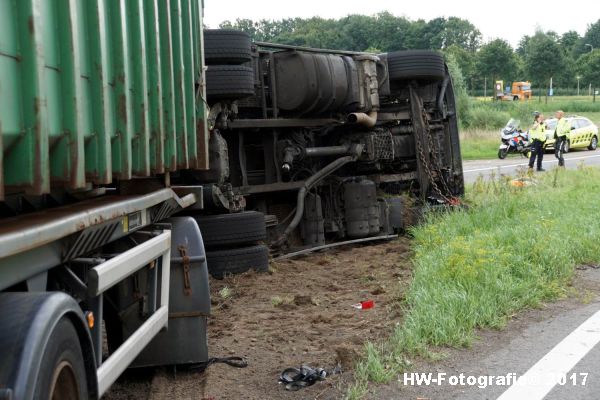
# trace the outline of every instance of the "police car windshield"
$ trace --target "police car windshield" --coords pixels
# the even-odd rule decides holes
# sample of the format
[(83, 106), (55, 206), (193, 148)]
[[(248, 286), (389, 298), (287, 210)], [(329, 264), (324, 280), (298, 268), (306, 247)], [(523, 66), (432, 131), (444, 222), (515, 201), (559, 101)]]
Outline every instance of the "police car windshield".
[(550, 119), (545, 121), (546, 123), (546, 129), (552, 130), (555, 129), (557, 122), (557, 120), (555, 119)]

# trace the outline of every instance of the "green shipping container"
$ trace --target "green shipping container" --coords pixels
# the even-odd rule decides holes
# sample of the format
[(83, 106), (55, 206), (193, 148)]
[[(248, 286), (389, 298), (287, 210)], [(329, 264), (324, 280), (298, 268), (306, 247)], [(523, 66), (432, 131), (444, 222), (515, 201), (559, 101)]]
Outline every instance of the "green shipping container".
[(202, 42), (202, 0), (0, 0), (0, 149), (0, 200), (10, 193), (45, 194), (56, 188), (74, 190), (139, 177), (145, 177), (179, 169), (208, 169), (208, 139), (204, 98)]

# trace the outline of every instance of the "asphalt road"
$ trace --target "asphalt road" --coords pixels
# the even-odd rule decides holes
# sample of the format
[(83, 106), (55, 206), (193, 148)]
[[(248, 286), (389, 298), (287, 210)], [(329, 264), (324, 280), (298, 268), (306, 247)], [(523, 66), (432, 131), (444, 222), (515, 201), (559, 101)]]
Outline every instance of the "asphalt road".
[[(510, 388), (503, 386), (489, 386), (484, 389), (473, 387), (455, 389), (461, 396), (455, 397), (467, 400), (484, 399), (513, 400), (523, 399), (532, 400), (591, 400), (600, 398), (600, 345), (590, 344), (581, 358), (576, 359), (573, 367), (561, 369), (567, 362), (563, 353), (575, 352), (575, 345), (563, 341), (581, 325), (600, 310), (600, 298), (596, 297), (590, 304), (574, 309), (564, 310), (546, 320), (533, 323), (513, 338), (508, 344), (497, 349), (475, 364), (478, 367), (471, 369), (470, 375), (504, 375), (513, 371), (519, 378), (529, 372), (535, 381), (521, 387), (517, 384)], [(597, 268), (585, 272), (587, 280), (600, 284), (600, 272)], [(590, 331), (595, 338), (600, 339), (600, 330), (597, 325), (593, 330), (584, 325), (584, 330)], [(554, 374), (564, 375), (565, 381), (554, 384), (550, 382)], [(541, 362), (551, 363), (531, 374), (530, 370)], [(575, 338), (576, 341), (585, 341), (585, 339)], [(557, 355), (556, 351), (562, 354)]]
[[(463, 170), (465, 182), (470, 183), (474, 182), (479, 176), (488, 177), (493, 174), (497, 176), (501, 174), (508, 175), (515, 175), (518, 169), (527, 169), (528, 165), (528, 160), (520, 155), (514, 155), (502, 160), (501, 159), (465, 161), (463, 163)], [(574, 150), (564, 156), (566, 168), (571, 169), (577, 168), (578, 164), (582, 162), (586, 165), (600, 167), (600, 151)], [(557, 161), (553, 153), (545, 153), (543, 160), (543, 168), (548, 170), (557, 166)]]

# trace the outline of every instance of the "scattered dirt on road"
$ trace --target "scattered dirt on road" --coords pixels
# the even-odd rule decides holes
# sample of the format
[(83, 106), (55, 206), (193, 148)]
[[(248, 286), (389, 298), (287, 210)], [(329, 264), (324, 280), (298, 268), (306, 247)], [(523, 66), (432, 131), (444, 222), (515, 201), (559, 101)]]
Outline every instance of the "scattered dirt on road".
[[(248, 368), (240, 369), (221, 364), (213, 365), (204, 373), (164, 369), (126, 374), (106, 397), (111, 400), (166, 399), (209, 399), (213, 400), (234, 399), (340, 399), (343, 395), (345, 386), (352, 378), (352, 366), (355, 359), (360, 356), (365, 341), (374, 340), (389, 333), (402, 318), (400, 305), (412, 273), (408, 238), (401, 238), (390, 242), (366, 246), (345, 247), (292, 260), (273, 262), (269, 273), (249, 273), (220, 280), (211, 280), (212, 310), (209, 325), (209, 351), (211, 357), (242, 356), (248, 361)], [(331, 370), (339, 365), (344, 372), (296, 392), (287, 391), (278, 382), (279, 374), (287, 367), (298, 367), (302, 364)], [(359, 310), (351, 306), (364, 300), (375, 300), (374, 309)]]

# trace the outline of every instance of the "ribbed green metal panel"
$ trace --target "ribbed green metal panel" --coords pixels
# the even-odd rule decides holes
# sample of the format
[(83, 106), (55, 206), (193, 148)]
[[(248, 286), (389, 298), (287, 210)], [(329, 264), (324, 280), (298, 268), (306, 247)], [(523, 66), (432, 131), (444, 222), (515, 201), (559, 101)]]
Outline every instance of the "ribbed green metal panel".
[(206, 117), (207, 110), (206, 95), (204, 77), (203, 39), (203, 27), (202, 23), (203, 5), (203, 0), (191, 0), (193, 6), (192, 19), (193, 22), (194, 42), (193, 48), (195, 49), (194, 65), (195, 67), (194, 76), (197, 85), (196, 100), (196, 129), (197, 151), (197, 156), (196, 169), (209, 169), (208, 146), (209, 140), (209, 136)]
[(184, 60), (182, 48), (183, 44), (182, 23), (181, 0), (173, 0), (170, 2), (171, 10), (171, 33), (173, 60), (174, 90), (175, 106), (175, 119), (177, 163), (178, 168), (186, 169), (190, 167), (187, 157), (187, 131), (186, 116), (187, 112), (185, 91), (184, 84), (185, 80), (184, 65)]
[(108, 46), (109, 35), (107, 27), (106, 0), (99, 0), (94, 2), (88, 1), (82, 3), (86, 9), (87, 18), (88, 56), (92, 67), (90, 73), (91, 97), (93, 124), (93, 132), (86, 144), (86, 177), (96, 183), (101, 184), (110, 183), (112, 179), (111, 146), (111, 141), (115, 136), (113, 93), (109, 84), (109, 66), (111, 62), (112, 55), (109, 51)]
[(146, 28), (147, 58), (146, 64), (147, 68), (148, 84), (148, 101), (150, 132), (150, 165), (153, 173), (163, 173), (165, 169), (164, 166), (164, 142), (165, 136), (164, 132), (163, 111), (161, 66), (162, 62), (160, 48), (160, 27), (158, 21), (158, 7), (157, 0), (148, 0), (145, 4), (145, 24)]
[(132, 142), (132, 162), (133, 174), (137, 176), (147, 176), (150, 174), (149, 151), (149, 139), (148, 100), (148, 87), (146, 63), (146, 39), (144, 19), (144, 7), (143, 0), (126, 0), (129, 31), (129, 35), (132, 67), (133, 120), (134, 130), (134, 134)]
[(27, 193), (36, 195), (48, 192), (50, 187), (48, 156), (47, 114), (44, 85), (44, 57), (41, 36), (44, 21), (40, 12), (40, 1), (20, 0), (3, 3), (4, 8), (0, 14), (0, 25), (7, 25), (6, 30), (10, 32), (14, 43), (3, 45), (8, 51), (1, 54), (3, 71), (0, 73), (3, 103), (10, 103), (6, 109), (1, 108), (2, 145), (4, 154), (2, 170), (4, 185), (27, 191)]
[(187, 157), (190, 168), (196, 168), (196, 150), (195, 111), (194, 70), (194, 54), (192, 26), (192, 21), (191, 12), (192, 14), (191, 0), (182, 0), (181, 7), (181, 16), (182, 48), (190, 51), (183, 52), (184, 78), (184, 90), (186, 110), (185, 121), (187, 136)]
[(203, 69), (202, 46), (202, 0), (0, 0), (0, 150), (0, 199), (7, 193), (23, 192), (34, 195), (49, 193), (51, 185), (72, 190), (88, 188), (90, 184), (108, 184), (117, 179), (130, 179), (182, 168), (206, 169), (208, 165), (205, 108), (201, 78)]
[[(62, 127), (63, 131), (57, 143), (53, 144), (51, 156), (52, 164), (52, 179), (66, 184), (68, 188), (77, 189), (85, 187), (85, 181), (84, 136), (88, 133), (87, 126), (89, 115), (85, 102), (85, 96), (82, 79), (82, 38), (79, 33), (82, 26), (76, 0), (57, 2), (56, 12), (58, 35), (57, 45), (59, 63), (58, 67), (61, 77), (60, 96), (47, 100), (60, 102), (62, 106)], [(52, 23), (45, 19), (44, 23)]]
[(175, 111), (175, 92), (173, 66), (172, 37), (171, 17), (170, 4), (164, 1), (158, 2), (159, 12), (159, 16), (161, 73), (163, 109), (165, 140), (165, 157), (166, 169), (172, 171), (177, 170), (177, 151), (176, 134)]
[(114, 86), (114, 103), (116, 114), (115, 122), (116, 126), (116, 139), (112, 143), (112, 161), (113, 173), (120, 179), (132, 179), (132, 158), (131, 139), (133, 135), (133, 126), (131, 84), (132, 75), (130, 67), (130, 58), (127, 20), (125, 10), (125, 0), (108, 0), (106, 4), (111, 32), (110, 52), (112, 53), (112, 74), (111, 79)]

